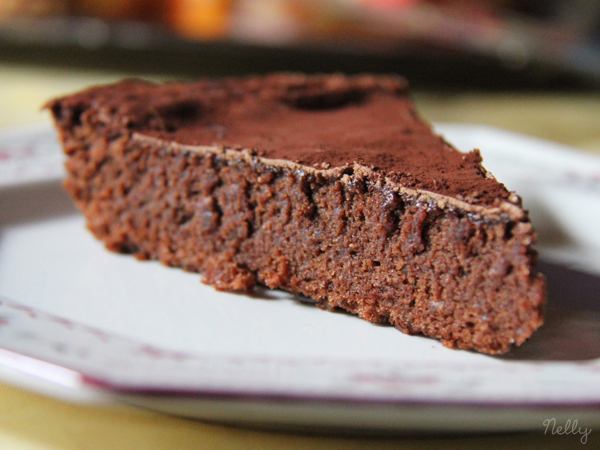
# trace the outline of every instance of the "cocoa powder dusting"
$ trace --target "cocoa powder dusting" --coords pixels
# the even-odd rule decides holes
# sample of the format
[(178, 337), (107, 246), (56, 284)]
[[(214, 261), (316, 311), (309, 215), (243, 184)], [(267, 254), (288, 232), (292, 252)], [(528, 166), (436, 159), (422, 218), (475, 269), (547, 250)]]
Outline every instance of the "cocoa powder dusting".
[[(509, 197), (509, 192), (502, 184), (486, 176), (478, 151), (461, 154), (430, 130), (430, 126), (419, 118), (408, 97), (405, 80), (395, 77), (356, 76), (314, 76), (278, 74), (265, 77), (152, 85), (143, 81), (129, 80), (116, 85), (93, 88), (77, 95), (56, 101), (50, 107), (62, 107), (67, 111), (87, 111), (90, 107), (100, 109), (99, 117), (118, 117), (124, 130), (189, 145), (218, 145), (233, 149), (253, 148), (260, 157), (293, 161), (313, 168), (338, 167), (357, 163), (374, 169), (406, 187), (421, 189), (444, 195), (461, 196), (464, 201), (477, 205), (495, 205)], [(74, 116), (70, 120), (82, 120)]]

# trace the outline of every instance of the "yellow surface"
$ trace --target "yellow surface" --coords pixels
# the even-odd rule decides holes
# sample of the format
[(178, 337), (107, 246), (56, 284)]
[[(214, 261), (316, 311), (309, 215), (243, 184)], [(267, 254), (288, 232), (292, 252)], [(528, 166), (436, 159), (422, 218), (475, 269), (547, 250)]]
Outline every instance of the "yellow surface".
[(29, 66), (10, 64), (0, 64), (0, 128), (49, 121), (49, 116), (47, 112), (40, 109), (46, 101), (57, 96), (68, 94), (92, 85), (112, 82), (134, 75), (127, 73), (107, 73), (72, 70), (57, 68), (40, 68), (33, 66)]
[[(579, 436), (544, 435), (544, 425), (530, 433), (475, 436), (435, 437), (407, 437), (391, 439), (364, 439), (278, 433), (234, 428), (176, 418), (125, 407), (119, 409), (70, 404), (40, 396), (0, 383), (0, 450), (80, 450), (227, 449), (395, 449), (508, 449), (542, 449), (600, 448), (600, 430), (593, 430), (585, 446), (579, 442)], [(592, 151), (600, 151), (600, 95), (485, 94), (448, 95), (420, 93), (415, 96), (422, 114), (430, 120), (458, 122), (483, 123), (554, 140)], [(74, 91), (89, 85), (116, 80), (128, 74), (112, 74), (0, 64), (0, 128), (49, 120), (46, 114), (39, 111), (40, 106), (49, 98)]]
[[(256, 450), (271, 449), (382, 450), (427, 450), (432, 449), (459, 450), (500, 449), (504, 450), (541, 449), (557, 450), (582, 448), (579, 435), (544, 435), (544, 426), (540, 424), (539, 430), (533, 433), (478, 436), (431, 437), (408, 437), (388, 439), (329, 437), (259, 431), (222, 426), (166, 416), (131, 408), (112, 409), (68, 404), (26, 392), (0, 383), (0, 450), (143, 450), (173, 449), (182, 450), (203, 449), (218, 450), (233, 449)], [(600, 430), (593, 430), (584, 448), (600, 448)]]
[(571, 94), (563, 93), (488, 93), (452, 94), (448, 95), (438, 94), (417, 94), (416, 99), (422, 115), (431, 121), (485, 124), (566, 144), (582, 149), (600, 152), (600, 92)]

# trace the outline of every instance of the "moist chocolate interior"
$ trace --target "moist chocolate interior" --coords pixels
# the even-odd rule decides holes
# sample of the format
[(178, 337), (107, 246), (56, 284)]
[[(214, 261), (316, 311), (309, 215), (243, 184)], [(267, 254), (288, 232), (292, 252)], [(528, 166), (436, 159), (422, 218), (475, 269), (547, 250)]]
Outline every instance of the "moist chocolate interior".
[[(133, 254), (140, 259), (156, 259), (170, 266), (201, 273), (204, 281), (222, 290), (251, 291), (257, 283), (314, 298), (323, 309), (342, 308), (374, 323), (390, 323), (405, 333), (420, 333), (441, 339), (443, 345), (500, 354), (525, 341), (542, 322), (544, 299), (544, 278), (535, 272), (534, 232), (525, 212), (517, 205), (517, 195), (503, 202), (509, 193), (480, 167), (478, 153), (460, 154), (430, 132), (428, 126), (417, 118), (401, 79), (372, 77), (312, 77), (275, 75), (267, 77), (157, 86), (136, 81), (94, 89), (50, 103), (67, 157), (65, 187), (87, 219), (87, 226), (110, 250)], [(428, 189), (446, 197), (410, 188)]]
[[(128, 80), (112, 86), (95, 88), (56, 103), (67, 110), (82, 113), (91, 107), (98, 108), (100, 117), (118, 115), (124, 128), (167, 141), (188, 145), (215, 145), (233, 149), (251, 148), (260, 157), (286, 160), (321, 169), (359, 164), (385, 174), (387, 178), (404, 186), (454, 197), (474, 205), (493, 206), (507, 200), (510, 194), (503, 185), (487, 175), (478, 151), (463, 154), (454, 149), (439, 136), (432, 133), (428, 124), (419, 118), (407, 94), (406, 83), (402, 78), (361, 76), (351, 77), (308, 77), (301, 75), (279, 74), (260, 78), (230, 79), (156, 85), (136, 80)], [(74, 123), (83, 120), (73, 116)]]

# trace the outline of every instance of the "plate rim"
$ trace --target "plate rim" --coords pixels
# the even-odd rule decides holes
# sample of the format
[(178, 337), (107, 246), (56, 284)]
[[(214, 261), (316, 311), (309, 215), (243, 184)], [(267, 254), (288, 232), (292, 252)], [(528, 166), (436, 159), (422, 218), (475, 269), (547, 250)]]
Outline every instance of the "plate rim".
[[(235, 393), (201, 390), (192, 392), (191, 397), (213, 398), (240, 401), (256, 400), (293, 401), (303, 401), (319, 403), (352, 403), (358, 405), (362, 405), (429, 406), (436, 408), (446, 408), (450, 406), (504, 408), (515, 408), (553, 406), (567, 409), (584, 408), (600, 408), (600, 397), (592, 402), (555, 403), (549, 402), (534, 403), (528, 402), (521, 404), (512, 402), (502, 403), (452, 402), (413, 400), (406, 399), (386, 401), (380, 399), (374, 400), (322, 397), (313, 397), (286, 395)], [(126, 389), (102, 379), (79, 372), (82, 383), (82, 391), (88, 388), (101, 394), (95, 401), (101, 398), (106, 401), (109, 397), (124, 402), (129, 397), (142, 395), (142, 399), (160, 396), (173, 397), (190, 397), (190, 392), (168, 392), (157, 390), (143, 391)], [(587, 162), (600, 165), (600, 158), (585, 151), (564, 145), (486, 125), (472, 124), (456, 124), (446, 123), (435, 125), (435, 130), (443, 135), (445, 130), (458, 127), (507, 136), (516, 139), (526, 139), (544, 145), (548, 144), (549, 148), (558, 156), (564, 155), (564, 151), (568, 151), (570, 156), (577, 155)], [(0, 138), (8, 133), (18, 137), (20, 133), (26, 134), (32, 130), (48, 131), (48, 124), (37, 124), (28, 126), (22, 126), (0, 130)], [(59, 180), (56, 176), (45, 178), (28, 179), (13, 185), (0, 185), (0, 189), (17, 188), (48, 181), (53, 182)], [(21, 354), (26, 357), (32, 358), (32, 356)], [(0, 297), (0, 305), (4, 301)], [(45, 363), (54, 364), (50, 360)], [(18, 303), (11, 300), (10, 303)]]

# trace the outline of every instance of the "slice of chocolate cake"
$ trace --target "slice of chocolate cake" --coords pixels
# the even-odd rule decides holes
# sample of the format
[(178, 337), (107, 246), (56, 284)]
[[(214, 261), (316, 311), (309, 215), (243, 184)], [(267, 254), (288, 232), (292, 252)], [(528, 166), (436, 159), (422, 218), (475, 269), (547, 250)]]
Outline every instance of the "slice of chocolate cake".
[(408, 97), (404, 80), (396, 77), (279, 75), (158, 85), (134, 80), (91, 89), (49, 103), (68, 158), (66, 188), (86, 217), (89, 229), (113, 251), (132, 253), (140, 259), (157, 259), (168, 265), (203, 274), (204, 280), (222, 290), (251, 291), (257, 283), (310, 297), (326, 308), (340, 307), (374, 323), (390, 323), (405, 333), (420, 333), (440, 339), (447, 346), (498, 354), (524, 342), (542, 322), (544, 278), (535, 272), (534, 232), (517, 195), (510, 192), (483, 169), (478, 151), (460, 154), (419, 119)]

